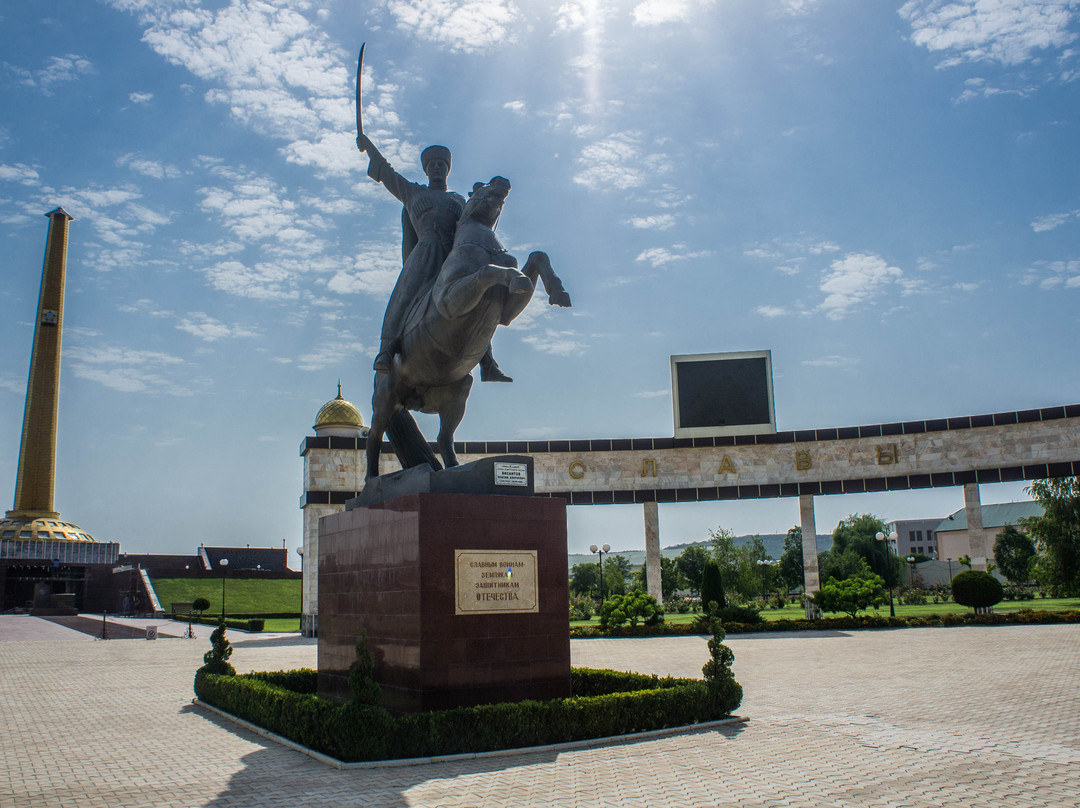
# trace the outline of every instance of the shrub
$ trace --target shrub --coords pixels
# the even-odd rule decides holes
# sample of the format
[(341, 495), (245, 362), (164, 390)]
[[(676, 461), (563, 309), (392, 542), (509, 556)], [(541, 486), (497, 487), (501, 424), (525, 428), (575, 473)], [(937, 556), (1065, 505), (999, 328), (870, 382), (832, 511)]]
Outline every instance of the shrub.
[(952, 588), (953, 598), (958, 604), (978, 609), (988, 608), (1002, 601), (1004, 597), (1004, 590), (1000, 582), (993, 575), (982, 571), (967, 570), (955, 576), (952, 580)]
[(199, 670), (203, 672), (220, 675), (235, 676), (235, 670), (228, 660), (232, 654), (233, 650), (226, 636), (226, 626), (222, 623), (212, 634), (210, 639), (212, 646), (210, 650), (203, 655), (204, 664)]
[(647, 626), (655, 626), (663, 621), (664, 611), (655, 598), (637, 590), (627, 595), (616, 595), (605, 601), (601, 608), (600, 615), (600, 623), (603, 628), (618, 627), (627, 622), (633, 627), (642, 622)]
[(1030, 588), (1022, 586), (1006, 586), (1004, 589), (1004, 600), (1015, 601), (1032, 600), (1035, 596), (1035, 592)]
[(854, 618), (858, 611), (885, 602), (883, 578), (871, 573), (869, 577), (852, 577), (839, 581), (831, 578), (813, 597), (813, 601), (822, 611), (833, 612), (843, 612)]
[(192, 602), (192, 608), (194, 611), (203, 612), (211, 607), (209, 600), (203, 597), (197, 597)]
[(773, 593), (770, 603), (771, 606), (776, 609), (783, 609), (787, 604), (788, 600), (782, 591), (778, 590)]
[(910, 605), (924, 605), (927, 601), (927, 591), (916, 588), (909, 588), (902, 594), (900, 599), (903, 604)]
[(721, 578), (719, 565), (714, 561), (710, 560), (705, 563), (702, 571), (701, 600), (703, 610), (707, 609), (710, 603), (715, 602), (720, 609), (727, 605), (727, 601)]
[(707, 681), (650, 676), (622, 672), (575, 669), (571, 671), (572, 698), (544, 702), (527, 701), (394, 716), (382, 708), (350, 702), (339, 707), (306, 691), (297, 693), (282, 685), (295, 681), (306, 687), (313, 681), (314, 671), (299, 671), (222, 676), (200, 670), (195, 679), (195, 692), (199, 699), (309, 747), (347, 761), (468, 753), (610, 736), (718, 719), (730, 714), (741, 703), (741, 687), (721, 669), (713, 686)]
[(571, 595), (569, 599), (569, 616), (571, 620), (587, 620), (591, 619), (595, 612), (595, 604), (591, 598), (583, 595)]

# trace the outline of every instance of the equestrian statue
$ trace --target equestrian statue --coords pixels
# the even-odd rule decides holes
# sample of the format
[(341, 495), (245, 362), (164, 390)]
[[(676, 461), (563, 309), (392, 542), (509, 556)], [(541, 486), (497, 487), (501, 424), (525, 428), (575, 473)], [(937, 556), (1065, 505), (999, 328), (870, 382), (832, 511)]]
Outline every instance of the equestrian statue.
[(463, 417), (475, 367), (480, 366), (482, 381), (513, 381), (499, 367), (491, 354), (491, 340), (497, 326), (510, 324), (530, 302), (538, 279), (544, 286), (550, 304), (569, 308), (571, 301), (544, 252), (532, 252), (521, 269), (493, 232), (510, 190), (510, 181), (498, 176), (485, 183), (475, 183), (468, 200), (446, 188), (452, 155), (443, 145), (426, 148), (420, 158), (430, 184), (426, 186), (410, 182), (395, 171), (363, 132), (360, 91), (363, 51), (361, 47), (357, 76), (357, 147), (369, 156), (368, 174), (403, 203), (403, 267), (385, 312), (379, 351), (374, 364), (373, 414), (367, 441), (367, 478), (378, 477), (382, 438), (386, 435), (404, 469), (426, 463), (436, 470), (442, 468), (409, 411), (417, 411), (439, 415), (438, 451), (446, 468), (458, 465), (453, 436)]

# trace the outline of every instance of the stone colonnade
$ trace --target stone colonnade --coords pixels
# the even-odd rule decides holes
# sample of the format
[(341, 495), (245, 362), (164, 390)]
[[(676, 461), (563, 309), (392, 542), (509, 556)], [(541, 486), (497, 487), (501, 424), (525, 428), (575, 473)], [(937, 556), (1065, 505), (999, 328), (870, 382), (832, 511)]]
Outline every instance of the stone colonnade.
[[(819, 590), (813, 498), (817, 496), (955, 486), (963, 486), (974, 566), (983, 569), (990, 554), (981, 524), (978, 484), (1080, 475), (1080, 404), (982, 415), (728, 437), (459, 442), (456, 446), (462, 463), (492, 455), (525, 454), (533, 456), (536, 495), (562, 498), (572, 505), (643, 504), (650, 595), (660, 596), (658, 503), (798, 497), (803, 537), (806, 592)], [(301, 445), (304, 467), (305, 559), (317, 558), (317, 517), (343, 508), (364, 475), (366, 438), (307, 437)], [(309, 580), (305, 561), (305, 603), (316, 604), (317, 579)], [(400, 467), (386, 445), (379, 472), (388, 474)]]

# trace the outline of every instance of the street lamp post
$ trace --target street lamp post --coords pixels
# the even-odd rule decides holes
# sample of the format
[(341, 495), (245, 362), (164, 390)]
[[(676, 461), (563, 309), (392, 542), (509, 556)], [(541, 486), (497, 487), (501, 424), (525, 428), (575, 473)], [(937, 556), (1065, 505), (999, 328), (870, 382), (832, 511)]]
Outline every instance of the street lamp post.
[(299, 546), (296, 550), (301, 562), (301, 604), (301, 622), (303, 619), (304, 595), (303, 577), (304, 563), (304, 550), (303, 546)]
[(225, 596), (226, 574), (229, 561), (226, 557), (219, 560), (219, 565), (222, 569), (222, 607), (221, 622), (224, 626), (226, 613), (225, 608)]
[(909, 586), (914, 588), (914, 580), (915, 566), (916, 560), (913, 555), (909, 555), (906, 560), (909, 564)]
[[(892, 573), (890, 561), (890, 550), (889, 545), (887, 542), (884, 546), (885, 551), (887, 582), (888, 582), (889, 594), (890, 616), (895, 618), (895, 611), (893, 595), (893, 588)], [(896, 542), (898, 535), (894, 530), (887, 538), (885, 533), (878, 531), (875, 536), (876, 540), (880, 542), (884, 542), (888, 539), (889, 542)]]
[(599, 558), (600, 582), (600, 595), (601, 605), (604, 601), (604, 576), (602, 562), (603, 554), (610, 551), (610, 544), (604, 544), (601, 548), (594, 544), (590, 546), (590, 551), (595, 554), (598, 554)]
[(767, 559), (760, 559), (756, 562), (761, 570), (762, 586), (762, 597), (764, 603), (767, 599), (767, 568), (778, 563), (779, 562)]

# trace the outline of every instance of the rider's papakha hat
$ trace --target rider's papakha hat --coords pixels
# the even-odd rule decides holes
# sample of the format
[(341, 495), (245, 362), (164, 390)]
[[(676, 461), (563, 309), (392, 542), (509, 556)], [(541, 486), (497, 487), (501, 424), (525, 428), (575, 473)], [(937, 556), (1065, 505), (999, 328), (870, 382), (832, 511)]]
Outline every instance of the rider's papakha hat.
[(451, 164), (451, 152), (447, 147), (439, 145), (432, 145), (423, 150), (421, 154), (421, 163), (424, 171), (426, 172), (430, 161), (437, 158), (441, 159), (446, 162), (448, 168)]

